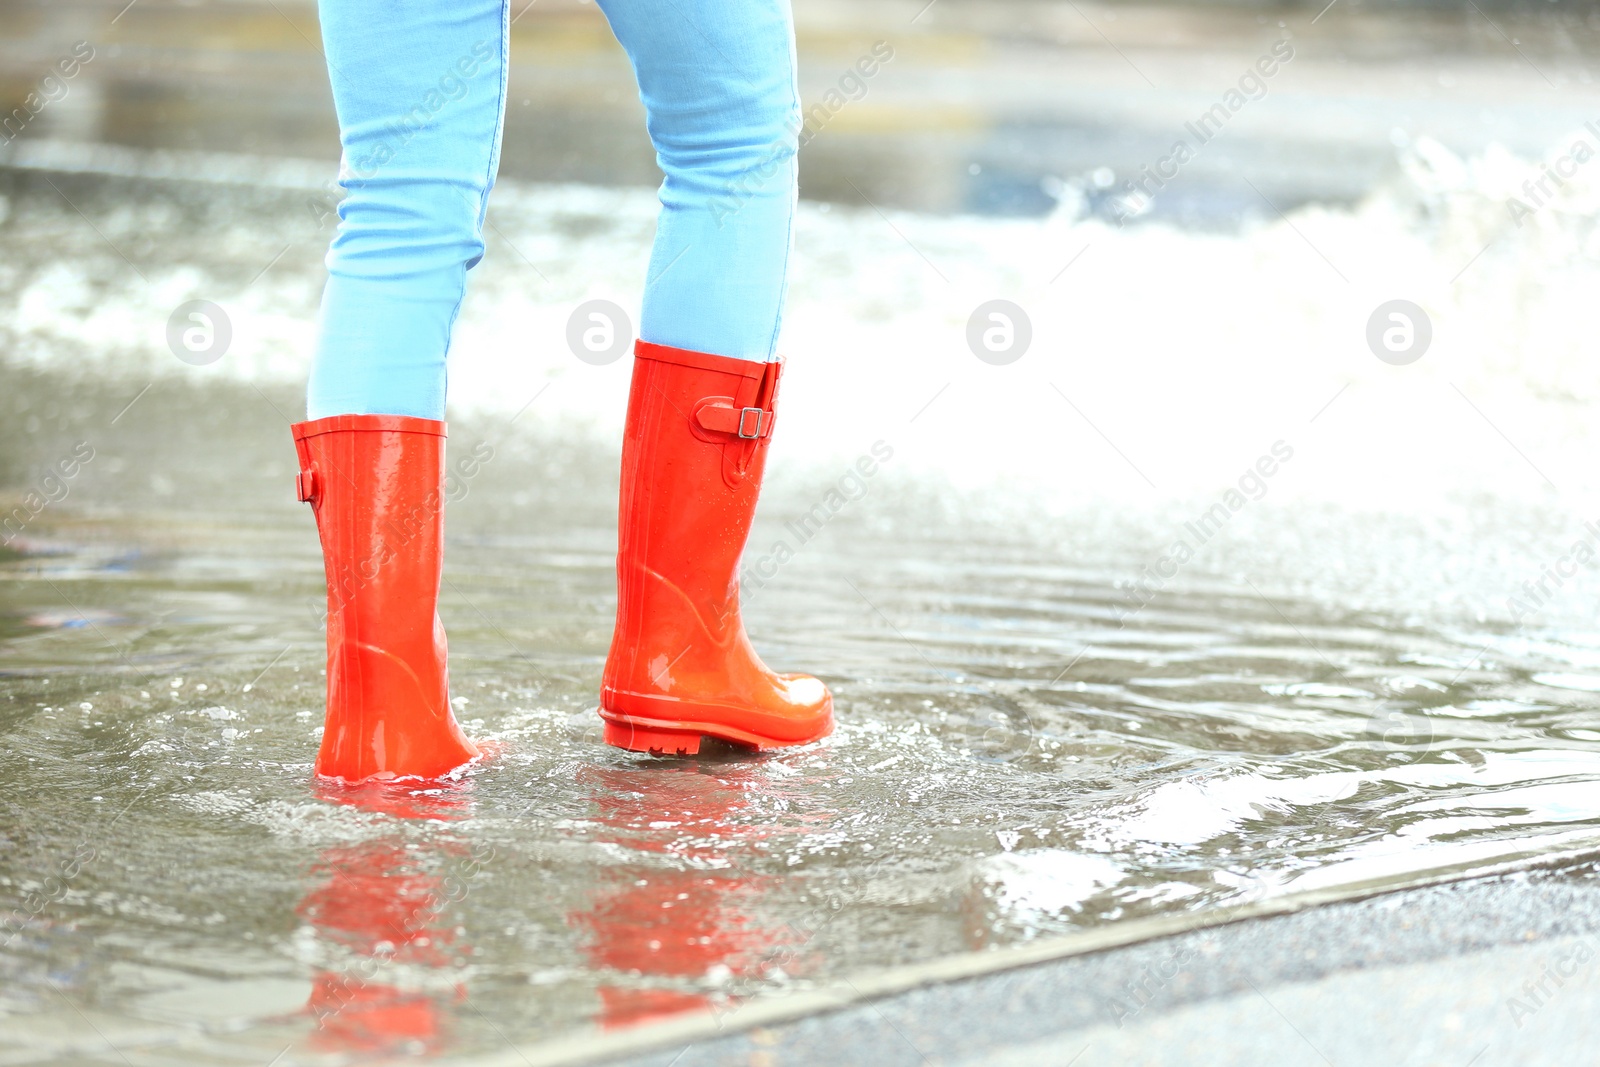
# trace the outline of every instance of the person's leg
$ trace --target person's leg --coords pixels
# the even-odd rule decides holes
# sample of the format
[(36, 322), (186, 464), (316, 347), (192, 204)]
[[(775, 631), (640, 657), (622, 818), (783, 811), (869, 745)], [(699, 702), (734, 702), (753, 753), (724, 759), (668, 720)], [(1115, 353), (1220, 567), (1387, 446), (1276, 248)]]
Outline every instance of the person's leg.
[(795, 76), (792, 20), (788, 0), (675, 0), (667, 5), (649, 0), (597, 0), (634, 67), (664, 182), (660, 189), (661, 210), (640, 316), (640, 339), (650, 343), (743, 359), (764, 360), (774, 357), (783, 312), (796, 194), (796, 145), (801, 122)]
[(661, 215), (646, 288), (623, 441), (619, 521), (617, 621), (602, 680), (600, 711), (608, 743), (639, 751), (696, 753), (703, 734), (759, 749), (810, 743), (832, 730), (832, 697), (816, 677), (769, 671), (748, 641), (739, 610), (737, 574), (762, 482), (783, 363), (773, 358), (781, 321), (796, 194), (795, 153), (799, 123), (788, 0), (673, 0), (599, 0), (633, 62), (662, 168)]
[(308, 391), (308, 421), (292, 426), (299, 461), (298, 494), (312, 506), (323, 551), (328, 590), (326, 719), (315, 773), (347, 781), (444, 776), (480, 755), (455, 722), (449, 704), (446, 639), (436, 609), (442, 572), (445, 368), (451, 328), (464, 293), (466, 273), (482, 256), (481, 224), (498, 157), (506, 72), (507, 0), (322, 0), (320, 16), (345, 155), (341, 181), (348, 192), (329, 257), (319, 339)]
[(320, 0), (319, 15), (344, 154), (340, 183), (348, 192), (339, 209), (340, 225), (327, 257), (328, 275), (308, 391), (308, 419), (344, 414), (387, 414), (439, 419), (444, 415), (447, 354), (451, 331), (465, 288), (467, 271), (482, 257), (481, 226), (499, 158), (506, 75), (507, 0)]

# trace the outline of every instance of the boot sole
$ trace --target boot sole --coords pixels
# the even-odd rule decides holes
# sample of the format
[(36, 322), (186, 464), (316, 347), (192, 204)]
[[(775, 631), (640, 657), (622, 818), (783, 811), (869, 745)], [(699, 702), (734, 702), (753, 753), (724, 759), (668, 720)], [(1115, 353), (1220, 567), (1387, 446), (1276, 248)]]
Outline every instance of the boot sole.
[(726, 725), (678, 720), (666, 721), (619, 714), (602, 708), (600, 712), (604, 725), (604, 739), (606, 743), (626, 750), (665, 755), (693, 755), (699, 753), (702, 737), (708, 737), (759, 751), (765, 751), (808, 744), (830, 734), (833, 724), (830, 710), (822, 728), (812, 736), (794, 740), (774, 739)]

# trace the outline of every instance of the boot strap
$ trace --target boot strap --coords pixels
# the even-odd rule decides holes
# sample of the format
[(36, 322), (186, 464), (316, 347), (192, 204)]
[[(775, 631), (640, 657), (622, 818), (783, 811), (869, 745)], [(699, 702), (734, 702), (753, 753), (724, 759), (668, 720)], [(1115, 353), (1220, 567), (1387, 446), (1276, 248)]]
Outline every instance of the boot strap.
[(725, 397), (708, 397), (696, 407), (695, 418), (700, 427), (710, 432), (725, 433), (741, 439), (756, 440), (771, 435), (774, 419), (774, 410), (757, 406), (737, 406), (733, 398)]

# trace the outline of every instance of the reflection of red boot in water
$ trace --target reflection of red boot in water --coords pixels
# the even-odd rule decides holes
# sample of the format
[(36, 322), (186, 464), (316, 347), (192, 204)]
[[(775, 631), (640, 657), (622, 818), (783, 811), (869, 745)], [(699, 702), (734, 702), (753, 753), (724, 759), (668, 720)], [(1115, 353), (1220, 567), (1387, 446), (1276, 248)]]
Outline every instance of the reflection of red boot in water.
[(729, 874), (710, 866), (722, 860), (720, 847), (767, 834), (767, 830), (739, 828), (730, 817), (741, 807), (750, 771), (735, 764), (706, 768), (590, 769), (580, 773), (580, 782), (590, 787), (609, 840), (629, 849), (662, 855), (664, 863), (624, 865), (609, 872), (609, 886), (596, 891), (594, 907), (569, 916), (569, 922), (590, 932), (587, 954), (593, 967), (612, 973), (599, 985), (601, 1026), (614, 1029), (684, 1012), (710, 1009), (718, 1000), (713, 988), (742, 980), (759, 980), (774, 965), (790, 968), (795, 941), (788, 930), (763, 929), (754, 915), (767, 880)]
[[(296, 912), (314, 927), (320, 940), (351, 959), (341, 970), (324, 969), (315, 974), (308, 1008), (318, 1023), (313, 1045), (323, 1050), (375, 1054), (440, 1051), (446, 1039), (441, 999), (460, 1000), (466, 991), (454, 983), (446, 999), (424, 989), (408, 989), (376, 978), (381, 971), (398, 969), (437, 973), (451, 966), (458, 954), (453, 932), (443, 925), (441, 911), (459, 896), (451, 878), (427, 871), (429, 856), (395, 837), (324, 850), (312, 873), (326, 879), (304, 897)], [(403, 818), (450, 818), (466, 815), (466, 804), (459, 799), (419, 803), (403, 790), (386, 795), (370, 787), (364, 790), (324, 790), (324, 798)]]
[(367, 1052), (401, 1051), (417, 1042), (433, 1052), (440, 1033), (438, 1008), (429, 996), (371, 980), (383, 966), (412, 965), (438, 969), (448, 964), (449, 933), (437, 927), (439, 908), (444, 902), (441, 879), (418, 872), (405, 846), (393, 840), (325, 850), (315, 871), (330, 877), (303, 900), (297, 912), (316, 927), (320, 936), (354, 955), (354, 961), (345, 971), (322, 971), (315, 976), (309, 1007), (320, 1025), (318, 1044), (343, 1050)]
[[(755, 888), (743, 880), (702, 871), (649, 870), (635, 867), (609, 892), (603, 890), (595, 907), (576, 919), (595, 934), (587, 953), (593, 966), (615, 972), (634, 973), (647, 981), (665, 979), (676, 985), (704, 983), (720, 967), (728, 967), (728, 977), (744, 977), (758, 961), (757, 954), (770, 943), (739, 908)], [(619, 985), (608, 982), (599, 987), (601, 1002), (600, 1023), (609, 1028), (628, 1026), (684, 1012), (709, 1009), (714, 1001), (704, 992), (649, 985)]]

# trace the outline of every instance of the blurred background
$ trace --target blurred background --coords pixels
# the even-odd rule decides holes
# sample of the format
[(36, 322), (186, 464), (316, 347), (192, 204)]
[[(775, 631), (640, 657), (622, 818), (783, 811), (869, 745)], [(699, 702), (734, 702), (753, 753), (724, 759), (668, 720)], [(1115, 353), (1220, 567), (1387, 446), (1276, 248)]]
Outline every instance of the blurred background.
[[(802, 98), (814, 120), (802, 156), (782, 424), (744, 574), (748, 625), (774, 668), (814, 668), (837, 694), (839, 732), (804, 751), (650, 761), (600, 745), (594, 702), (612, 619), (617, 451), (630, 363), (568, 348), (568, 322), (594, 299), (636, 315), (660, 182), (628, 64), (593, 3), (513, 0), (510, 94), (500, 180), (451, 355), (451, 449), (492, 458), (451, 490), (443, 603), (457, 716), (504, 749), (458, 789), (407, 795), (319, 793), (308, 781), (322, 710), (322, 572), (309, 513), (292, 498), (292, 447), (337, 199), (338, 142), (314, 5), (297, 0), (0, 0), (0, 962), (0, 1057), (9, 1062), (346, 1062), (389, 1053), (486, 1058), (551, 1042), (546, 1063), (617, 1030), (947, 957), (1310, 890), (1346, 893), (1596, 847), (1600, 774), (1600, 381), (1592, 311), (1600, 268), (1600, 7), (1566, 2), (1092, 3), (1085, 0), (795, 0)], [(211, 318), (203, 352), (178, 344), (196, 300)], [(979, 342), (999, 300), (1015, 329), (998, 351)], [(845, 81), (860, 58), (888, 50), (872, 78)]]
[[(1282, 208), (1312, 200), (1353, 202), (1395, 169), (1395, 148), (1422, 132), (1464, 156), (1496, 144), (1530, 155), (1594, 116), (1595, 89), (1585, 63), (1598, 28), (1594, 6), (1567, 2), (1338, 3), (1319, 17), (1323, 4), (1214, 3), (1071, 3), (1052, 0), (799, 0), (795, 7), (804, 99), (813, 105), (874, 41), (889, 41), (895, 57), (862, 97), (839, 112), (803, 156), (803, 197), (855, 204), (863, 193), (881, 204), (927, 211), (1036, 216), (1052, 210), (1066, 181), (1106, 190), (1169, 151), (1175, 132), (1216, 101), (1272, 40), (1291, 36), (1298, 52), (1265, 99), (1245, 110), (1151, 210), (1196, 224), (1226, 226), (1270, 211), (1238, 176), (1243, 171)], [(25, 137), (330, 161), (337, 158), (337, 140), (314, 5), (302, 0), (102, 3), (6, 0), (0, 98), (9, 113), (76, 41), (90, 41), (96, 54), (65, 95), (32, 121)], [(577, 0), (513, 2), (511, 91), (501, 175), (513, 179), (652, 186), (658, 180), (627, 63), (594, 4)]]

